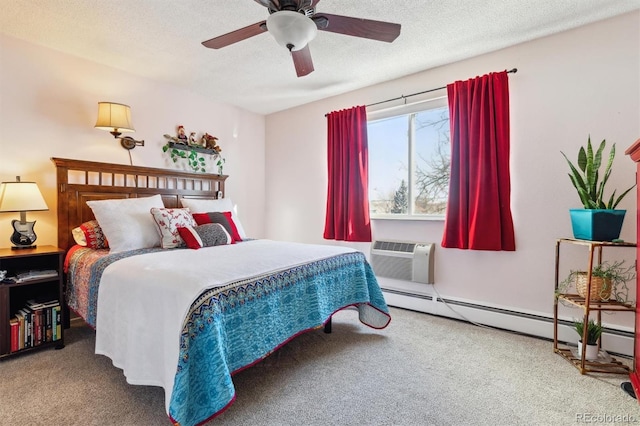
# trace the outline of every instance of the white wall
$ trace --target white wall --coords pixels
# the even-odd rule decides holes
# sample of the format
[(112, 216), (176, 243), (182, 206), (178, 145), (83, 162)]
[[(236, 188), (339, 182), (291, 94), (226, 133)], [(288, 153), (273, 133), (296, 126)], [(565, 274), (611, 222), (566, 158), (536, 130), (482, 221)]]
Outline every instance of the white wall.
[[(589, 135), (597, 142), (603, 139), (616, 143), (617, 153), (609, 188), (625, 189), (635, 182), (635, 164), (623, 153), (640, 135), (640, 11), (619, 17), (354, 92), (270, 115), (266, 121), (267, 217), (266, 234), (267, 238), (314, 243), (328, 243), (322, 240), (326, 194), (326, 113), (356, 105), (368, 104), (445, 85), (456, 80), (463, 80), (490, 72), (518, 67), (518, 73), (510, 75), (512, 209), (515, 227), (517, 250), (513, 252), (485, 252), (440, 248), (444, 222), (373, 220), (373, 238), (436, 241), (436, 288), (442, 296), (548, 316), (552, 315), (555, 242), (557, 238), (572, 236), (568, 209), (582, 206), (567, 176), (568, 169), (559, 151), (574, 157)], [(635, 242), (636, 225), (635, 193), (627, 197), (619, 207), (628, 209), (621, 238)], [(571, 253), (562, 269), (586, 267), (586, 250)], [(631, 315), (620, 314), (603, 318), (605, 322), (631, 325)], [(368, 252), (368, 245), (359, 243), (358, 248)], [(629, 250), (626, 255), (632, 261), (636, 254)], [(570, 311), (565, 317), (577, 317), (579, 313)]]
[[(517, 252), (509, 253), (466, 251), (440, 248), (436, 250), (436, 287), (442, 296), (551, 316), (553, 296), (554, 245), (557, 237), (571, 236), (567, 208), (581, 206), (566, 176), (567, 170), (559, 150), (574, 153), (590, 133), (597, 142), (603, 138), (617, 143), (618, 153), (610, 188), (624, 188), (634, 181), (635, 165), (622, 153), (640, 134), (640, 11), (458, 63), (264, 117), (205, 99), (194, 93), (0, 35), (0, 181), (13, 180), (16, 176), (37, 181), (51, 210), (27, 214), (36, 221), (40, 245), (57, 243), (55, 172), (50, 156), (128, 164), (128, 155), (108, 133), (93, 128), (98, 100), (131, 104), (136, 138), (145, 139), (147, 145), (132, 150), (134, 164), (157, 167), (170, 166), (160, 149), (164, 142), (163, 133), (172, 133), (177, 123), (197, 132), (208, 132), (218, 136), (227, 161), (228, 193), (238, 205), (243, 224), (251, 236), (322, 244), (326, 193), (326, 112), (362, 104), (366, 104), (428, 89), (489, 72), (517, 67), (518, 73), (510, 76), (512, 143), (512, 207), (516, 231)], [(373, 221), (374, 238), (441, 241), (443, 222), (407, 222)], [(635, 241), (635, 194), (630, 195), (620, 206), (629, 210), (622, 233), (624, 240)], [(11, 212), (0, 214), (0, 246), (9, 246)], [(570, 257), (576, 268), (582, 265), (583, 252)], [(629, 324), (620, 314), (604, 320)], [(368, 252), (368, 244), (357, 244), (361, 250)]]
[[(57, 243), (55, 168), (49, 157), (57, 157), (125, 164), (129, 164), (128, 154), (109, 133), (94, 128), (99, 100), (130, 104), (136, 133), (126, 135), (145, 140), (145, 147), (137, 147), (131, 152), (134, 166), (175, 167), (161, 148), (165, 144), (164, 133), (175, 134), (175, 127), (180, 124), (199, 134), (207, 132), (218, 137), (226, 162), (224, 173), (230, 175), (227, 181), (227, 193), (238, 206), (240, 217), (248, 235), (261, 238), (264, 233), (264, 181), (265, 121), (264, 116), (208, 100), (197, 94), (172, 86), (141, 78), (134, 75), (12, 38), (0, 35), (0, 181), (13, 181), (18, 174), (24, 180), (33, 180), (37, 182), (49, 207), (49, 211), (27, 213), (28, 220), (38, 220), (35, 228), (39, 244), (53, 244)], [(17, 217), (15, 213), (1, 213), (0, 218), (0, 247), (9, 247), (10, 222)], [(212, 164), (208, 171), (214, 173), (218, 170)]]

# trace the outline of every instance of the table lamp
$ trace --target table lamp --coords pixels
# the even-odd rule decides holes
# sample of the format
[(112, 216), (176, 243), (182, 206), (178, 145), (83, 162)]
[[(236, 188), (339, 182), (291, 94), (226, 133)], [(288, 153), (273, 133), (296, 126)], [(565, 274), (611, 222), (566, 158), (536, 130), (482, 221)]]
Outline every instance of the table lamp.
[(13, 220), (12, 223), (14, 231), (9, 239), (14, 245), (12, 249), (35, 248), (34, 242), (36, 241), (37, 237), (34, 231), (35, 221), (31, 222), (27, 222), (26, 217), (26, 211), (47, 211), (48, 207), (36, 183), (20, 181), (20, 177), (18, 175), (15, 182), (3, 182), (0, 186), (0, 212), (20, 212), (20, 220)]

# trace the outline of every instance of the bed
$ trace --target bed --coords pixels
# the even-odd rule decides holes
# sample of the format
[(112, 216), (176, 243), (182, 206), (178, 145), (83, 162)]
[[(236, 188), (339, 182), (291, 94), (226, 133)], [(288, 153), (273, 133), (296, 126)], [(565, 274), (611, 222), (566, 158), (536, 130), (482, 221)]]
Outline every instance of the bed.
[(227, 176), (56, 158), (52, 158), (57, 170), (58, 204), (58, 245), (67, 251), (66, 303), (96, 331), (96, 353), (108, 356), (116, 367), (121, 368), (130, 384), (161, 386), (165, 389), (165, 410), (174, 424), (189, 425), (204, 423), (229, 407), (236, 398), (231, 375), (258, 362), (298, 335), (323, 326), (329, 333), (332, 313), (348, 307), (357, 308), (361, 322), (373, 328), (385, 328), (390, 320), (386, 304), (371, 268), (362, 253), (346, 247), (292, 243), (246, 238), (234, 244), (224, 244), (197, 249), (148, 247), (122, 250), (79, 247), (72, 233), (81, 225), (95, 220), (93, 207), (99, 200), (137, 200), (144, 203), (159, 199), (166, 210), (179, 209), (186, 203), (225, 201), (225, 183)]

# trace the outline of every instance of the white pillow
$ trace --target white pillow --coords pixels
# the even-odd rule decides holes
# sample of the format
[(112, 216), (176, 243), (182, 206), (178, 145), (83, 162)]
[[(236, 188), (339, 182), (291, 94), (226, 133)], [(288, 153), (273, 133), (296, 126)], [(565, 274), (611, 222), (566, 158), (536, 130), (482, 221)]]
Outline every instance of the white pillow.
[(246, 239), (246, 235), (235, 209), (235, 208), (230, 198), (214, 199), (206, 199), (182, 198), (181, 201), (182, 206), (189, 209), (193, 213), (222, 212), (231, 211), (233, 221), (235, 224), (239, 235), (243, 240)]
[(91, 208), (109, 243), (110, 253), (160, 246), (161, 242), (160, 235), (152, 215), (150, 213), (151, 208), (165, 208), (160, 194), (149, 197), (122, 199), (87, 201), (87, 205)]

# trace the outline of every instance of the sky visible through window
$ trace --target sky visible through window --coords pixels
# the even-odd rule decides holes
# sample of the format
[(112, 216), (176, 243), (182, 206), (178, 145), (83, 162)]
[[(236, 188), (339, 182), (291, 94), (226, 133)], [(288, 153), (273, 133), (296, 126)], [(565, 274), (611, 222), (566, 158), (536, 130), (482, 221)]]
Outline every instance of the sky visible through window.
[[(448, 159), (450, 155), (448, 107), (439, 107), (412, 114), (408, 114), (369, 122), (368, 127), (369, 157), (369, 197), (372, 213), (388, 213), (388, 206), (403, 181), (408, 185), (413, 184), (413, 198), (425, 193), (420, 181), (425, 175), (445, 174), (448, 187)], [(414, 149), (413, 160), (415, 164), (414, 176), (409, 176), (409, 162), (410, 116), (414, 118)], [(446, 193), (441, 190), (429, 195), (428, 203), (446, 205)], [(433, 209), (424, 209), (425, 202), (422, 196), (422, 202), (414, 199), (413, 208), (416, 214), (432, 213)], [(443, 160), (446, 164), (447, 173), (442, 171)]]
[(388, 199), (400, 185), (402, 178), (407, 182), (408, 168), (408, 146), (407, 142), (408, 128), (408, 121), (407, 116), (399, 116), (372, 122), (368, 126), (369, 160), (369, 200), (376, 200)]

